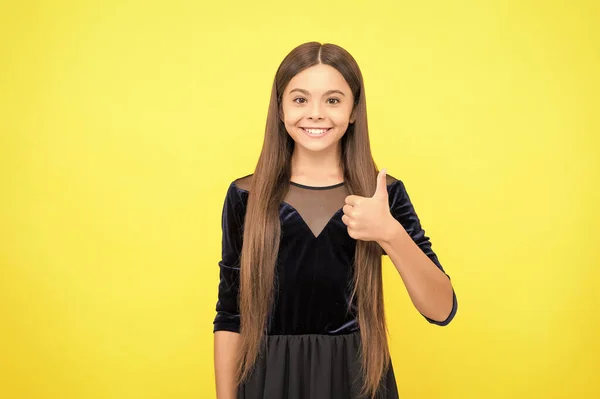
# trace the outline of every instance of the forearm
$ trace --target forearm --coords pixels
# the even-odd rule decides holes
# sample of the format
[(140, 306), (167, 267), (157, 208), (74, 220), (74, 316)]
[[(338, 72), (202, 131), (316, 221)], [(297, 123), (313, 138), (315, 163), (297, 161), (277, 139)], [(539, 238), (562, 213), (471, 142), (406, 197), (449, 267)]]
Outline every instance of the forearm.
[(217, 399), (235, 399), (237, 395), (237, 387), (235, 379), (236, 365), (236, 355), (239, 349), (240, 339), (240, 334), (228, 331), (215, 331), (214, 336), (214, 362), (215, 376)]
[(406, 287), (412, 302), (419, 312), (425, 316), (437, 321), (444, 321), (450, 314), (453, 304), (453, 288), (448, 276), (438, 268), (436, 264), (423, 252), (397, 220), (393, 219), (387, 227), (387, 232), (384, 239), (378, 241), (398, 271)]

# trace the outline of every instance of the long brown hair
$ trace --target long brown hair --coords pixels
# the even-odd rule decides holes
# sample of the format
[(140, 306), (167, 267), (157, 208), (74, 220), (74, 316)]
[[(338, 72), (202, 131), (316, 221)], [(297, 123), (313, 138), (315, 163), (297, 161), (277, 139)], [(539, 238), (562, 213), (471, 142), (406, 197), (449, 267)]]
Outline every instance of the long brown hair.
[[(283, 92), (291, 79), (299, 72), (317, 64), (326, 64), (335, 68), (342, 74), (354, 94), (355, 122), (350, 124), (342, 139), (341, 165), (346, 186), (351, 195), (372, 196), (375, 191), (378, 171), (371, 153), (368, 132), (364, 86), (362, 75), (357, 63), (347, 51), (337, 45), (308, 42), (293, 49), (283, 60), (276, 73), (272, 88), (263, 145), (251, 182), (244, 225), (243, 247), (241, 254), (240, 291), (241, 345), (238, 362), (237, 380), (240, 384), (248, 377), (264, 343), (267, 318), (272, 305), (275, 268), (280, 240), (280, 229), (279, 208), (287, 192), (291, 174), (291, 160), (294, 144), (283, 123), (281, 101)], [(352, 298), (356, 297), (357, 313), (361, 337), (360, 355), (363, 377), (363, 394), (373, 397), (377, 391), (380, 383), (389, 366), (390, 357), (387, 342), (387, 330), (384, 316), (381, 259), (382, 251), (378, 243), (358, 240), (356, 244)]]

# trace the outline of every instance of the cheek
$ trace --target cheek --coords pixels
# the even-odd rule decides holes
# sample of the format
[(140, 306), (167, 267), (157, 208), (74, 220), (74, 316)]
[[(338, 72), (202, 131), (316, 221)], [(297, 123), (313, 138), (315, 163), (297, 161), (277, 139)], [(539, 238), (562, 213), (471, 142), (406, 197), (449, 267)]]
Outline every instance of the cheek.
[(330, 115), (333, 122), (337, 125), (345, 125), (349, 123), (349, 119), (351, 114), (351, 110), (341, 109), (340, 109)]
[(286, 125), (293, 125), (297, 123), (302, 119), (303, 115), (301, 110), (297, 108), (292, 108), (284, 107), (283, 109), (284, 121)]

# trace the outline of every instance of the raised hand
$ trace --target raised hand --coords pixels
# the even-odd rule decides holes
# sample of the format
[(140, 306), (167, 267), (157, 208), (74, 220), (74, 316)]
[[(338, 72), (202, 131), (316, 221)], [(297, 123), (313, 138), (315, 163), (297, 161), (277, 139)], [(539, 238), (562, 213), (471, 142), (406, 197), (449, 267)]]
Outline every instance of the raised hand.
[(376, 241), (380, 243), (386, 239), (392, 223), (396, 222), (390, 212), (388, 194), (386, 180), (386, 169), (384, 168), (379, 173), (377, 177), (377, 184), (375, 192), (372, 197), (363, 197), (355, 195), (350, 195), (346, 197), (343, 209), (344, 214), (342, 220), (348, 228), (348, 234), (354, 239), (366, 241)]

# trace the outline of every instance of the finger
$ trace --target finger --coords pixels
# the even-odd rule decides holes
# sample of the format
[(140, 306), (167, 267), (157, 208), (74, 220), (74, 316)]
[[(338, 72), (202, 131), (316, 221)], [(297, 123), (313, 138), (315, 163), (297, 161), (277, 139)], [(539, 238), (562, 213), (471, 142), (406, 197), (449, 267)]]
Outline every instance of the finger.
[(345, 198), (345, 203), (352, 206), (358, 205), (363, 198), (365, 198), (360, 196), (354, 195), (350, 195)]
[(342, 220), (344, 224), (348, 226), (350, 219), (347, 215), (343, 214), (341, 220)]
[(342, 209), (345, 215), (352, 216), (352, 214), (354, 207), (350, 205), (346, 204), (347, 205), (344, 205)]
[(386, 199), (388, 196), (386, 180), (386, 176), (387, 172), (386, 167), (379, 172), (379, 173), (377, 177), (377, 183), (376, 190), (373, 196), (373, 198), (375, 198)]

